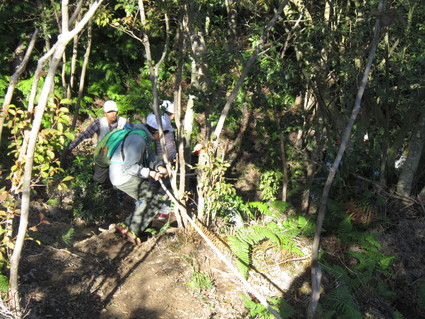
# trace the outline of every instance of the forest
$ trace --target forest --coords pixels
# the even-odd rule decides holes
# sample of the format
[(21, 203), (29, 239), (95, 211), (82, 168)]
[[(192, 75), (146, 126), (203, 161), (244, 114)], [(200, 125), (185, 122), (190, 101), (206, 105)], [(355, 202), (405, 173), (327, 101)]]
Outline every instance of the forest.
[[(2, 41), (0, 71), (0, 318), (146, 318), (150, 319), (323, 318), (425, 318), (425, 6), (423, 0), (322, 0), (154, 0), (1, 0), (0, 5), (0, 37)], [(170, 176), (171, 219), (151, 222), (137, 246), (125, 240), (112, 228), (132, 212), (136, 203), (128, 196), (118, 202), (116, 188), (106, 189), (93, 180), (95, 140), (87, 140), (68, 153), (67, 146), (95, 120), (104, 116), (104, 103), (110, 99), (118, 104), (118, 115), (133, 123), (144, 123), (151, 112), (158, 121), (163, 113), (161, 105), (165, 100), (174, 101), (174, 134), (178, 156), (171, 161), (167, 152), (160, 156)], [(159, 124), (160, 144), (165, 147), (164, 128)]]

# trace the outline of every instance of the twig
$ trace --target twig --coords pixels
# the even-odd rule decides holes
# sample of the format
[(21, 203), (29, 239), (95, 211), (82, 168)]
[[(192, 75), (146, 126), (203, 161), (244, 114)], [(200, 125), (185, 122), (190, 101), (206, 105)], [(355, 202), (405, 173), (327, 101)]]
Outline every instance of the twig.
[(0, 317), (6, 319), (14, 319), (16, 318), (11, 310), (9, 310), (5, 304), (4, 304), (2, 299), (0, 297)]
[(267, 268), (271, 268), (277, 265), (279, 265), (290, 262), (294, 261), (298, 261), (305, 260), (311, 258), (311, 256), (307, 256), (305, 257), (301, 257), (289, 259), (283, 261), (275, 264), (275, 265), (267, 267)]
[(380, 189), (381, 192), (390, 197), (403, 201), (409, 201), (415, 204), (418, 204), (423, 206), (420, 200), (417, 201), (415, 198), (409, 197), (391, 193), (385, 190), (385, 186), (372, 180), (366, 178), (355, 174), (351, 174), (355, 177), (362, 180), (372, 184)]

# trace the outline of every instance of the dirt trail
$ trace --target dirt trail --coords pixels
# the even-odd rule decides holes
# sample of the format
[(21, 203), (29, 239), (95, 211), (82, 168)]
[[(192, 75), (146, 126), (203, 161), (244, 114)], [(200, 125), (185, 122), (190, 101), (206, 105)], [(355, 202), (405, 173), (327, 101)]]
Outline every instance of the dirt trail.
[[(31, 312), (27, 318), (94, 318), (109, 319), (144, 318), (149, 319), (164, 318), (168, 319), (247, 318), (247, 313), (240, 296), (242, 292), (222, 264), (194, 234), (185, 234), (181, 232), (145, 238), (141, 246), (136, 246), (126, 241), (116, 233), (101, 232), (97, 229), (80, 228), (74, 237), (87, 237), (74, 243), (66, 249), (47, 245), (40, 246), (33, 242), (29, 242), (26, 248), (21, 269), (21, 287)], [(194, 271), (200, 271), (213, 275), (215, 288), (199, 290), (187, 286), (193, 277)], [(51, 224), (47, 228), (54, 229)]]

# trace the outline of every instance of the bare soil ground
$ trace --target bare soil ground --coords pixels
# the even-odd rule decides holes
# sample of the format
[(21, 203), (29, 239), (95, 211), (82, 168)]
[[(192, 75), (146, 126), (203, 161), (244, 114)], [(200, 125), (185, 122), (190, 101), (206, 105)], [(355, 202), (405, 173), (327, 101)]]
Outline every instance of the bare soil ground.
[[(73, 221), (71, 212), (53, 208), (44, 218), (50, 223), (37, 226), (37, 231), (31, 234), (41, 242), (27, 240), (21, 261), (20, 276), (20, 290), (23, 304), (27, 305), (27, 319), (51, 318), (148, 319), (229, 319), (252, 318), (240, 295), (247, 293), (238, 280), (195, 232), (178, 230), (160, 235), (144, 235), (142, 245), (136, 246), (127, 241), (118, 234), (107, 230), (108, 225), (89, 226)], [(417, 293), (414, 287), (416, 282), (425, 276), (424, 263), (424, 232), (425, 218), (415, 214), (402, 219), (390, 229), (385, 230), (381, 241), (385, 252), (398, 257), (395, 263), (396, 276), (391, 285), (391, 290), (397, 294), (392, 303), (364, 291), (364, 300), (358, 300), (360, 307), (374, 314), (369, 318), (382, 319), (390, 318), (396, 309), (406, 318), (425, 318), (424, 313), (417, 306)], [(290, 272), (282, 272), (282, 268), (272, 268), (278, 263), (275, 256), (257, 255), (268, 251), (266, 246), (253, 252), (258, 259), (254, 266), (265, 274), (267, 269), (269, 278), (250, 275), (250, 281), (264, 297), (277, 296), (285, 291), (285, 298), (298, 308), (294, 318), (301, 318), (309, 299), (309, 260), (292, 261), (291, 256), (282, 256), (286, 260), (290, 260)], [(214, 280), (213, 287), (194, 288), (189, 285), (197, 272), (209, 274)], [(71, 227), (75, 232), (69, 242), (64, 236)], [(162, 224), (157, 221), (154, 226), (158, 229)], [(323, 238), (323, 245), (329, 246), (327, 240)], [(302, 243), (302, 246), (309, 247), (312, 243)], [(269, 259), (269, 264), (260, 263)]]
[[(72, 241), (66, 246), (60, 239), (72, 223), (66, 212), (55, 210), (50, 223), (38, 227), (37, 234), (41, 241), (48, 244), (38, 244), (34, 241), (27, 241), (21, 264), (21, 291), (29, 312), (27, 318), (92, 318), (109, 319), (144, 318), (148, 319), (165, 318), (169, 319), (208, 318), (247, 318), (247, 311), (241, 299), (242, 291), (220, 261), (211, 252), (193, 232), (176, 231), (162, 235), (144, 236), (142, 245), (136, 247), (116, 233), (82, 225), (72, 225), (75, 232)], [(214, 280), (214, 288), (194, 289), (188, 285), (192, 280), (195, 272), (209, 273)]]

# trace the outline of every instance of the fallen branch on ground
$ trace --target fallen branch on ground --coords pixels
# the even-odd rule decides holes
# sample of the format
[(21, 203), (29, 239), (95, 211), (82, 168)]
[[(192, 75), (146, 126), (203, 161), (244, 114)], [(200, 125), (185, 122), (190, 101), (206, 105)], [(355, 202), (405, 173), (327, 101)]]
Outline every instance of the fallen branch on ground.
[(265, 297), (264, 297), (245, 279), (237, 269), (212, 242), (195, 222), (187, 213), (186, 207), (169, 191), (162, 180), (163, 179), (158, 179), (163, 189), (167, 194), (174, 204), (178, 206), (182, 215), (194, 228), (212, 249), (216, 254), (227, 266), (233, 273), (242, 283), (248, 291), (254, 295), (269, 312), (279, 319), (282, 319), (280, 315), (270, 306)]

